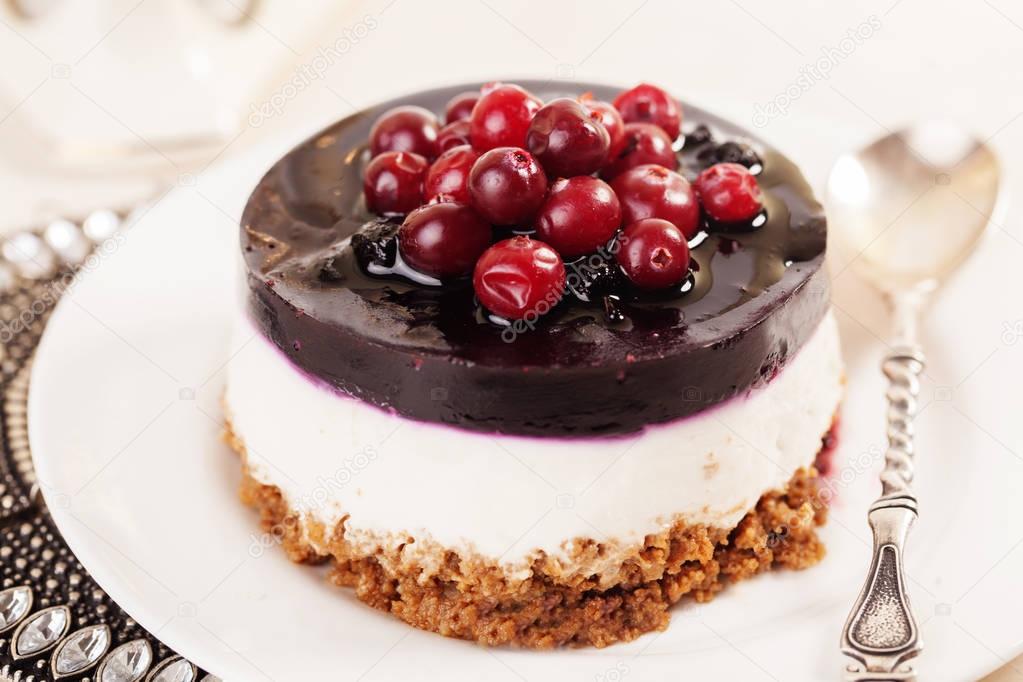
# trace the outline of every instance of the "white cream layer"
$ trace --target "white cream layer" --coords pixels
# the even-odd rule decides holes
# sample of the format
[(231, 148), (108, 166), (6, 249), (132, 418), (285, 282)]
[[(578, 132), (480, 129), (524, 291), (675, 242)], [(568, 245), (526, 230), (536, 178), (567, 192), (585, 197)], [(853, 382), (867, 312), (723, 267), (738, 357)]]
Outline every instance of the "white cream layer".
[(280, 487), (290, 507), (310, 514), (331, 528), (346, 515), (346, 537), (353, 541), (400, 543), (411, 535), (423, 549), (433, 541), (450, 549), (472, 551), (511, 567), (522, 567), (539, 549), (556, 558), (566, 558), (571, 539), (590, 538), (623, 546), (641, 542), (645, 535), (664, 531), (676, 520), (732, 528), (766, 491), (783, 487), (796, 470), (812, 463), (839, 404), (844, 382), (836, 323), (830, 312), (813, 336), (769, 385), (695, 416), (651, 428), (630, 437), (577, 440), (493, 436), (409, 420), (339, 394), (309, 379), (244, 320), (238, 332), (253, 339), (230, 361), (225, 402), (234, 430), (248, 449), (250, 469), (258, 481)]

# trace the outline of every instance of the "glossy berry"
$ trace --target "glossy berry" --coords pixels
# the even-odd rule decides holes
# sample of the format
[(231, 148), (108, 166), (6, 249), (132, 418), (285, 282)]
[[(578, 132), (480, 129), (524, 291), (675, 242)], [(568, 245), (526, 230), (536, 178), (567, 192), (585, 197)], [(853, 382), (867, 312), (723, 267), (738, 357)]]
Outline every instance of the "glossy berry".
[(680, 230), (668, 221), (656, 218), (649, 218), (628, 225), (619, 237), (619, 248), (615, 256), (626, 277), (638, 288), (653, 290), (667, 288), (681, 283), (687, 275), (690, 258), (688, 246), (685, 237)]
[(424, 205), (430, 205), (438, 203), (447, 203), (451, 202), (458, 203), (464, 203), (462, 202), (457, 202), (453, 196), (443, 193), (439, 193), (431, 197)]
[(460, 120), (448, 124), (441, 128), (437, 137), (437, 147), (440, 154), (456, 146), (467, 145), (471, 144), (470, 125), (467, 120)]
[(541, 108), (541, 101), (527, 91), (517, 86), (508, 84), (493, 84), (485, 88), (474, 108), (470, 120), (471, 126), (470, 133), (474, 147), (478, 150), (483, 151), (505, 146), (524, 147), (527, 130), (534, 114)]
[(631, 168), (646, 164), (657, 164), (672, 170), (677, 169), (678, 161), (672, 146), (672, 141), (662, 129), (650, 123), (625, 123), (625, 142), (619, 154), (613, 157), (601, 173), (605, 179), (610, 179)]
[(398, 250), (405, 262), (418, 271), (437, 278), (457, 277), (472, 272), (475, 263), (491, 243), (491, 227), (468, 205), (448, 202), (432, 204), (418, 208), (407, 216), (398, 232)]
[(550, 177), (567, 177), (591, 174), (600, 169), (607, 160), (610, 143), (610, 137), (603, 124), (592, 119), (587, 111), (576, 101), (564, 97), (550, 102), (536, 112), (526, 134), (526, 147), (540, 162)]
[(478, 92), (469, 91), (457, 94), (448, 101), (445, 111), (445, 121), (448, 125), (453, 122), (469, 119), (473, 109), (480, 96)]
[(454, 201), (460, 203), (469, 203), (468, 182), (469, 173), (479, 154), (471, 147), (467, 145), (461, 145), (442, 153), (430, 167), (425, 177), (424, 186), (424, 199), (428, 202), (432, 201), (439, 196), (444, 195), (447, 201)]
[(701, 204), (708, 215), (716, 221), (728, 223), (749, 221), (763, 209), (762, 195), (756, 179), (748, 169), (738, 163), (718, 163), (704, 170), (695, 180), (695, 188)]
[(474, 270), (473, 283), (477, 298), (486, 309), (504, 318), (515, 320), (542, 315), (549, 311), (560, 299), (564, 292), (566, 273), (563, 261), (554, 249), (542, 242), (523, 236), (517, 236), (492, 245), (479, 259)]
[(396, 152), (392, 151), (382, 153), (371, 160), (364, 172), (363, 180), (365, 200), (369, 210), (378, 214), (389, 215), (408, 213), (423, 203), (423, 185), (429, 164), (423, 156), (414, 153)]
[(682, 111), (677, 101), (661, 88), (649, 84), (643, 83), (618, 95), (614, 101), (614, 105), (618, 109), (626, 123), (635, 123), (640, 122), (651, 123), (663, 129), (672, 140), (679, 136), (682, 118)]
[(371, 155), (375, 156), (388, 151), (416, 153), (428, 159), (434, 158), (437, 154), (437, 137), (439, 126), (437, 119), (431, 112), (421, 107), (413, 106), (401, 106), (389, 110), (378, 118), (371, 129), (369, 138)]
[(687, 239), (693, 238), (699, 230), (699, 205), (691, 185), (682, 175), (658, 165), (648, 164), (630, 169), (618, 175), (612, 182), (612, 186), (621, 203), (622, 211), (622, 222), (627, 225), (646, 218), (660, 218), (670, 222), (680, 229)]
[(561, 178), (552, 185), (536, 219), (535, 226), (537, 237), (550, 245), (566, 258), (570, 258), (592, 253), (609, 242), (621, 224), (622, 216), (619, 200), (609, 185), (598, 179), (586, 175), (569, 178)]
[(543, 170), (534, 157), (523, 149), (511, 147), (499, 147), (482, 154), (470, 171), (468, 187), (472, 205), (484, 218), (497, 225), (521, 225), (530, 222), (543, 202), (547, 189), (547, 179)]
[(620, 154), (625, 143), (625, 123), (617, 109), (608, 102), (592, 99), (592, 95), (586, 93), (579, 98), (580, 102), (588, 112), (591, 118), (601, 123), (608, 132), (610, 140), (608, 158), (613, 159)]

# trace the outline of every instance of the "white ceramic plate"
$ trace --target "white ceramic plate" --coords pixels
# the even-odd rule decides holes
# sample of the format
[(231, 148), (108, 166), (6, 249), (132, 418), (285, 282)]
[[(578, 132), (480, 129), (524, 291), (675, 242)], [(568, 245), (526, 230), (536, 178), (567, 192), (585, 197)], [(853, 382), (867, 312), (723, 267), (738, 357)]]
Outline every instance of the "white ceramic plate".
[[(100, 584), (139, 622), (180, 653), (228, 680), (366, 679), (524, 680), (835, 679), (841, 666), (836, 647), (844, 618), (861, 584), (869, 558), (865, 510), (876, 491), (883, 443), (883, 386), (878, 370), (883, 322), (880, 304), (845, 271), (836, 277), (836, 302), (843, 331), (849, 382), (838, 462), (838, 498), (824, 534), (830, 551), (822, 565), (805, 572), (772, 574), (735, 586), (709, 605), (677, 607), (668, 631), (602, 650), (543, 652), (493, 650), (415, 630), (358, 602), (350, 593), (327, 585), (320, 570), (292, 565), (258, 533), (256, 517), (236, 500), (239, 462), (220, 441), (223, 369), (233, 356), (229, 325), (237, 300), (236, 222), (249, 189), (282, 145), (261, 148), (173, 191), (124, 236), (123, 242), (71, 291), (51, 320), (36, 359), (30, 397), (31, 440), (39, 479), (55, 520), (72, 548)], [(1021, 299), (991, 295), (1019, 260), (1003, 235), (994, 236), (944, 295), (924, 329), (932, 361), (923, 387), (918, 484), (922, 515), (912, 534), (908, 562), (913, 601), (927, 650), (919, 665), (926, 680), (977, 678), (1021, 651), (1023, 551), (1014, 552), (1023, 533), (1020, 494), (1023, 466), (1011, 449), (1023, 443), (1017, 400), (1005, 397), (1005, 378), (1023, 376), (1023, 357), (1015, 342), (1023, 328)]]

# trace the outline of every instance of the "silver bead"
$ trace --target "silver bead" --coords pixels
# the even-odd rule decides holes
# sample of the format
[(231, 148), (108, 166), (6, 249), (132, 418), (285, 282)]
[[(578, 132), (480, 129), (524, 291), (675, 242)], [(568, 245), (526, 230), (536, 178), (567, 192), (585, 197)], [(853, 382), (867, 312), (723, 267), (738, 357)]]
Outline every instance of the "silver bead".
[(95, 243), (99, 243), (104, 241), (115, 235), (121, 228), (122, 222), (119, 216), (114, 212), (110, 210), (103, 209), (92, 212), (83, 223), (83, 230), (86, 236)]
[(5, 259), (14, 266), (20, 275), (30, 279), (43, 279), (52, 276), (56, 269), (56, 256), (40, 237), (30, 232), (22, 232), (12, 236), (5, 241), (0, 251)]
[(81, 230), (73, 222), (63, 219), (59, 219), (50, 223), (44, 230), (43, 237), (45, 241), (65, 263), (76, 265), (84, 261), (91, 249), (91, 245)]

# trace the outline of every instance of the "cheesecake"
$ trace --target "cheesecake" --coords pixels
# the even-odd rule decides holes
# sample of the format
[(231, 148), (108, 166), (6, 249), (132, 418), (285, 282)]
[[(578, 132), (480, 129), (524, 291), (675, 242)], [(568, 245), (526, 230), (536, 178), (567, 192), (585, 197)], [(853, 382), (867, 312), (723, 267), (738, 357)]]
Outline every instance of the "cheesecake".
[(738, 127), (645, 84), (625, 91), (600, 85), (528, 82), (438, 89), (409, 95), (344, 118), (298, 146), (274, 164), (251, 194), (239, 228), (246, 296), (235, 321), (240, 350), (228, 365), (224, 403), (228, 443), (242, 456), (242, 500), (259, 511), (263, 526), (296, 563), (329, 563), (329, 579), (370, 605), (421, 629), (487, 644), (538, 648), (609, 645), (667, 627), (673, 605), (684, 599), (708, 601), (730, 584), (769, 570), (809, 568), (824, 555), (817, 531), (827, 516), (820, 471), (826, 468), (843, 388), (843, 370), (824, 263), (827, 221), (799, 169), (779, 151)]

